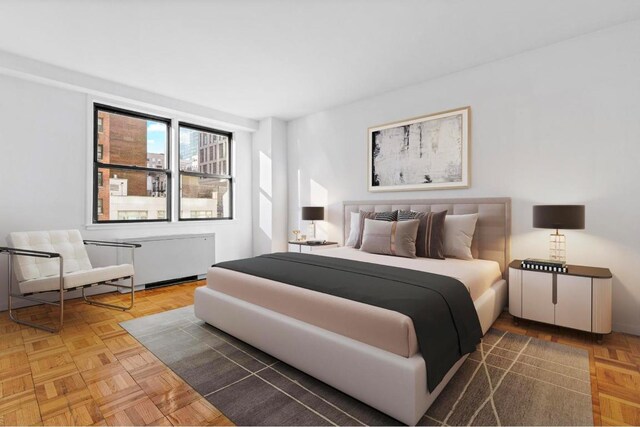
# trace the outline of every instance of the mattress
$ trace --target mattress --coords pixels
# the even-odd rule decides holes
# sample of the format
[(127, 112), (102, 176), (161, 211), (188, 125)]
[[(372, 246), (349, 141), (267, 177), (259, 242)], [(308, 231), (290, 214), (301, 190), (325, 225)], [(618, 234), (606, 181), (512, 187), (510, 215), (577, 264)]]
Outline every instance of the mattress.
[[(213, 268), (208, 271), (207, 286), (212, 289), (356, 340), (404, 357), (410, 357), (418, 352), (417, 340), (412, 320), (407, 316), (397, 312), (342, 298), (293, 286), (286, 284), (233, 271), (219, 268)], [(435, 260), (422, 258), (412, 259), (372, 254), (346, 247), (321, 250), (313, 254), (321, 256), (330, 256), (375, 263), (451, 276), (461, 281), (468, 289), (474, 301), (495, 282), (502, 278), (497, 262), (482, 260), (459, 260), (455, 259)]]

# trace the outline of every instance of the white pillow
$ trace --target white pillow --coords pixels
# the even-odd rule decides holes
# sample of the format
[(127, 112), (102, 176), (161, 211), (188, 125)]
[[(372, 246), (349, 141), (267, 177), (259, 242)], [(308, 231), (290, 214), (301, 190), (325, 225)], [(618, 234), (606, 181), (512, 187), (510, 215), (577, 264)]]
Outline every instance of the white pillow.
[(477, 213), (473, 214), (457, 215), (448, 215), (445, 217), (444, 232), (444, 252), (445, 256), (468, 260), (472, 260), (471, 245), (478, 217)]
[(350, 233), (346, 242), (345, 246), (351, 247), (355, 247), (357, 243), (359, 237), (360, 231), (360, 216), (361, 216), (360, 212), (351, 212), (350, 225)]

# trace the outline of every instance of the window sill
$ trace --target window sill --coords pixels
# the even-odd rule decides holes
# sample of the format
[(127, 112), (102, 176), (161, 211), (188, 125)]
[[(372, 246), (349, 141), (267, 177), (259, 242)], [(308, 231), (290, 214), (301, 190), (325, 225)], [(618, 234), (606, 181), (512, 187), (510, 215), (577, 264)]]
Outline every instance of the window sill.
[(185, 221), (165, 222), (151, 222), (147, 223), (143, 222), (129, 223), (92, 223), (84, 225), (86, 230), (101, 230), (124, 229), (171, 229), (194, 228), (201, 226), (209, 226), (217, 224), (234, 224), (238, 221), (237, 217), (232, 219), (221, 219)]

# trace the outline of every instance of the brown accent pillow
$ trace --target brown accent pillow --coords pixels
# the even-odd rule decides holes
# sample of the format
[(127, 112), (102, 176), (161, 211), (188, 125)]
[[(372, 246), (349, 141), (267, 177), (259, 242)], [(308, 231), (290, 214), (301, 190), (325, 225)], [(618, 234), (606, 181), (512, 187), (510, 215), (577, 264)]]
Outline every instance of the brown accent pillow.
[(360, 211), (359, 233), (358, 236), (356, 243), (354, 247), (356, 249), (360, 249), (362, 243), (364, 228), (364, 224), (366, 219), (374, 219), (375, 215), (375, 212)]
[(413, 219), (419, 219), (419, 226), (416, 241), (416, 253), (417, 257), (423, 257), (437, 259), (445, 259), (444, 248), (444, 227), (447, 211), (435, 212), (426, 212), (404, 211), (402, 210), (398, 212), (398, 220), (403, 221)]

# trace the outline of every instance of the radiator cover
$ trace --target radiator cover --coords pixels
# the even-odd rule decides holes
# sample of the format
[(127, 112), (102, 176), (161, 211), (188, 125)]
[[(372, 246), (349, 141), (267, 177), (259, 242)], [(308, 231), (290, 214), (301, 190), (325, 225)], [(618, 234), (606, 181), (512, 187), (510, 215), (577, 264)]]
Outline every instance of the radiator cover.
[[(215, 234), (190, 234), (123, 239), (120, 242), (139, 243), (143, 246), (135, 250), (135, 260), (134, 264), (136, 289), (141, 289), (151, 284), (195, 276), (204, 276), (211, 265), (215, 263)], [(130, 249), (117, 249), (117, 263), (131, 263)]]

